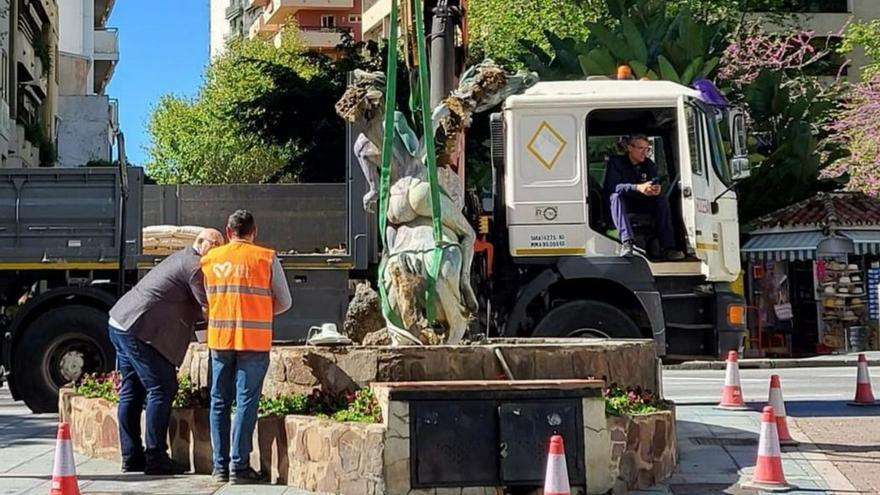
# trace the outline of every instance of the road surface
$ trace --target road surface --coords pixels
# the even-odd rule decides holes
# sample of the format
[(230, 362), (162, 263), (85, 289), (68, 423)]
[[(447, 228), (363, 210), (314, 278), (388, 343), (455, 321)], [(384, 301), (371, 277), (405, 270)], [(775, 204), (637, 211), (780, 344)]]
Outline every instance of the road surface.
[[(853, 399), (856, 385), (856, 367), (835, 367), (827, 368), (748, 369), (740, 370), (742, 391), (746, 402), (761, 402), (767, 400), (770, 376), (777, 373), (780, 377), (784, 397), (787, 402), (846, 401)], [(680, 404), (713, 404), (720, 400), (726, 372), (722, 370), (663, 370), (663, 396)], [(880, 379), (880, 368), (874, 367), (868, 371), (871, 376)], [(879, 383), (875, 383), (874, 391), (880, 391)]]

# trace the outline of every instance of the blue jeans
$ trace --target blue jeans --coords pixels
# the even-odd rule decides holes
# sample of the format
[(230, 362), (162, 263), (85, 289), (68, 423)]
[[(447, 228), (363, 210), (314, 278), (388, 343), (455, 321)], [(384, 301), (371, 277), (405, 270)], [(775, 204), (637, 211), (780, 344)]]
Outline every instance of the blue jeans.
[(674, 230), (669, 202), (661, 196), (630, 199), (623, 195), (614, 192), (610, 197), (610, 207), (613, 222), (618, 231), (621, 242), (633, 241), (633, 233), (627, 213), (639, 213), (652, 215), (655, 221), (656, 233), (662, 248), (671, 249), (675, 248)]
[[(154, 461), (168, 456), (167, 436), (173, 401), (178, 388), (175, 366), (150, 345), (125, 332), (109, 327), (110, 339), (116, 349), (117, 367), (121, 380), (118, 409), (119, 434), (123, 461), (124, 464), (135, 463), (143, 459)], [(141, 415), (146, 402), (146, 450), (141, 441)]]
[[(236, 472), (244, 471), (250, 467), (249, 461), (252, 448), (253, 435), (257, 420), (258, 406), (264, 380), (269, 364), (269, 352), (248, 352), (211, 350), (212, 370), (211, 405), (210, 417), (214, 467), (215, 471), (228, 473), (230, 468), (230, 428), (232, 432), (231, 461), (231, 471)], [(234, 397), (236, 404), (234, 424), (231, 424), (231, 409)]]

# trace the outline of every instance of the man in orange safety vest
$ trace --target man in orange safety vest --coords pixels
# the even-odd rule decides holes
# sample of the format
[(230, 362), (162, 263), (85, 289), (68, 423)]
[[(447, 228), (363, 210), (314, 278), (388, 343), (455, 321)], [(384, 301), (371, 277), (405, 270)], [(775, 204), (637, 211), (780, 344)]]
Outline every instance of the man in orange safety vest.
[[(274, 316), (287, 311), (292, 305), (290, 291), (281, 265), (274, 251), (254, 244), (258, 230), (253, 216), (248, 210), (238, 210), (229, 216), (226, 229), (228, 244), (210, 251), (201, 261), (208, 301), (208, 345), (211, 354), (212, 376), (210, 417), (215, 481), (242, 484), (258, 482), (264, 478), (250, 466), (249, 460), (252, 447), (252, 438), (257, 419), (257, 410), (264, 378), (268, 368)], [(233, 399), (237, 402), (234, 423), (230, 418)], [(231, 455), (230, 459), (230, 429), (232, 434)]]

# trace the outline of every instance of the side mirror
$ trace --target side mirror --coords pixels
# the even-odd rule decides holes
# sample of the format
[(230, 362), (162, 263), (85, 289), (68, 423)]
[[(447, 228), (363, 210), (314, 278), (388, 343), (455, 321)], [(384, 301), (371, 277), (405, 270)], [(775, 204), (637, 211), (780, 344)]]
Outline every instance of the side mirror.
[(745, 113), (740, 109), (736, 108), (729, 111), (728, 118), (728, 128), (730, 131), (730, 140), (732, 147), (732, 152), (731, 169), (732, 179), (736, 181), (745, 179), (750, 176), (750, 167), (748, 155), (746, 124), (746, 118)]

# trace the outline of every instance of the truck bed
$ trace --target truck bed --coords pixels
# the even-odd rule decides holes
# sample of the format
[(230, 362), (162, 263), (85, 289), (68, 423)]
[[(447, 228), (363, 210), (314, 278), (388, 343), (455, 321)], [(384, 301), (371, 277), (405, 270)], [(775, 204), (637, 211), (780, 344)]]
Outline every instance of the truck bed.
[[(110, 167), (70, 169), (0, 169), (0, 263), (4, 268), (42, 266), (77, 268), (82, 267), (99, 268), (105, 265), (109, 268), (117, 264), (119, 251), (120, 201), (118, 169)], [(135, 256), (140, 251), (140, 183), (143, 177), (140, 169), (132, 169), (129, 178), (131, 190), (126, 226), (127, 256)]]

